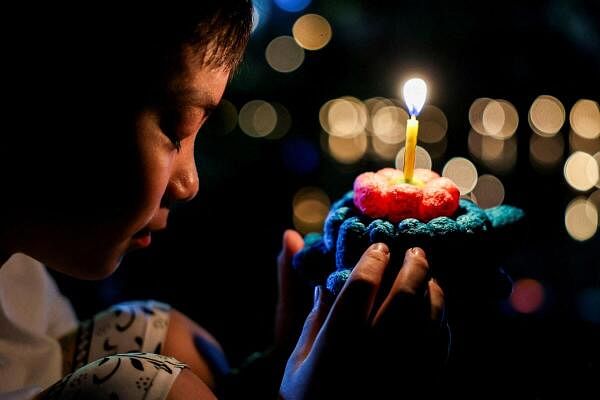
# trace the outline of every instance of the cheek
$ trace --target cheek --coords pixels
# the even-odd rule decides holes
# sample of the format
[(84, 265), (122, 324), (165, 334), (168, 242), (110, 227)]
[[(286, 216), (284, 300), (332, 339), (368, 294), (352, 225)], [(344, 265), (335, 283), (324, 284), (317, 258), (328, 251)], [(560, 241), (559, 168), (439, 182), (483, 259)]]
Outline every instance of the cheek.
[(142, 185), (142, 189), (140, 201), (140, 211), (151, 214), (160, 208), (161, 202), (164, 196), (168, 186), (173, 162), (173, 157), (170, 153), (166, 153), (158, 151), (149, 152), (148, 157), (144, 157), (142, 168), (142, 175), (141, 179)]

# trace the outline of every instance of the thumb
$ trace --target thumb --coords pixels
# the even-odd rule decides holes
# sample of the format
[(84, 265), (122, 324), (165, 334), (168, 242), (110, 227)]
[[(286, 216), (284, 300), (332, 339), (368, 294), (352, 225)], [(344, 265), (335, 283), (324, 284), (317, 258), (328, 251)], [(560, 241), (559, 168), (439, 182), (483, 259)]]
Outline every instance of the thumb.
[(275, 334), (276, 343), (281, 346), (287, 347), (293, 345), (293, 341), (301, 326), (301, 318), (299, 310), (301, 309), (302, 286), (292, 265), (293, 256), (304, 247), (304, 241), (300, 234), (293, 230), (286, 230), (283, 235), (282, 248), (277, 259), (278, 277), (278, 300), (276, 313)]
[(295, 277), (295, 273), (292, 268), (292, 259), (295, 254), (302, 249), (304, 245), (304, 241), (300, 234), (293, 230), (286, 230), (283, 235), (282, 248), (280, 253), (277, 259), (278, 271), (279, 301), (280, 303), (286, 304), (294, 299), (297, 286)]
[(315, 287), (314, 294), (314, 301), (313, 308), (307, 316), (295, 349), (294, 348), (293, 356), (296, 363), (300, 363), (305, 359), (312, 349), (315, 341), (330, 311), (332, 303), (330, 294), (320, 285)]

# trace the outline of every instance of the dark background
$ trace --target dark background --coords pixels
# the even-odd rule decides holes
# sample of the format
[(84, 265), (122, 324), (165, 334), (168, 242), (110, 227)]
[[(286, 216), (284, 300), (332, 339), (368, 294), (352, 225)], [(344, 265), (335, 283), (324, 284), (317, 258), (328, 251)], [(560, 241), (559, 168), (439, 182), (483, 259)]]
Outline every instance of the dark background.
[[(292, 198), (298, 189), (307, 186), (321, 187), (333, 201), (349, 189), (357, 173), (391, 165), (367, 158), (349, 166), (339, 164), (320, 149), (319, 109), (327, 100), (346, 95), (364, 99), (375, 96), (396, 97), (398, 81), (415, 70), (427, 76), (433, 87), (427, 102), (442, 108), (448, 119), (448, 146), (444, 156), (434, 162), (433, 169), (439, 171), (447, 160), (458, 155), (475, 160), (480, 174), (493, 172), (470, 156), (467, 144), (469, 106), (478, 97), (503, 98), (513, 103), (519, 112), (520, 124), (517, 131), (518, 155), (515, 169), (499, 176), (506, 189), (505, 203), (522, 207), (528, 215), (527, 232), (514, 237), (523, 244), (504, 266), (514, 279), (526, 277), (539, 281), (546, 291), (543, 306), (531, 315), (512, 312), (503, 300), (489, 314), (502, 316), (482, 340), (464, 350), (448, 380), (449, 393), (499, 397), (547, 398), (556, 396), (556, 389), (567, 389), (574, 399), (597, 387), (600, 346), (600, 233), (583, 243), (571, 239), (564, 226), (565, 206), (580, 193), (570, 188), (563, 177), (562, 162), (555, 168), (541, 172), (530, 164), (528, 146), (531, 133), (526, 116), (532, 101), (543, 93), (560, 98), (567, 111), (580, 97), (600, 101), (600, 4), (595, 1), (488, 1), (482, 2), (418, 1), (312, 1), (305, 10), (295, 13), (285, 12), (269, 1), (261, 2), (269, 16), (252, 36), (245, 61), (224, 96), (239, 109), (249, 100), (260, 99), (282, 103), (292, 115), (291, 130), (279, 140), (250, 138), (238, 128), (224, 135), (217, 121), (206, 125), (197, 142), (197, 160), (201, 184), (198, 198), (172, 212), (169, 231), (155, 235), (151, 249), (129, 255), (111, 278), (98, 282), (77, 282), (56, 274), (61, 289), (72, 299), (80, 318), (87, 318), (113, 303), (129, 299), (152, 298), (168, 302), (202, 324), (220, 340), (234, 364), (252, 352), (267, 347), (271, 340), (276, 288), (275, 258), (279, 250), (283, 230), (292, 227)], [(298, 70), (285, 74), (271, 70), (263, 55), (268, 42), (280, 35), (290, 35), (294, 21), (308, 11), (327, 17), (333, 29), (333, 40), (322, 50), (306, 53), (305, 61)], [(488, 386), (482, 393), (471, 388), (476, 380)], [(483, 265), (486, 259), (474, 252), (463, 257), (479, 257)], [(568, 122), (561, 132), (567, 142)], [(567, 143), (562, 160), (571, 152)]]

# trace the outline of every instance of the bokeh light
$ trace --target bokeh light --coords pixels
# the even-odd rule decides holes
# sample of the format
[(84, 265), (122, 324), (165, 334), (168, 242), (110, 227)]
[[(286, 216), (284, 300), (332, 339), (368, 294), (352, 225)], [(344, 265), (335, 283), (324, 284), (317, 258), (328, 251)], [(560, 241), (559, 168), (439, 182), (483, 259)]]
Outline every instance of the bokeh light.
[(330, 135), (328, 138), (327, 146), (329, 154), (338, 162), (344, 164), (351, 164), (360, 160), (366, 153), (368, 143), (366, 134), (364, 132), (356, 136), (348, 138)]
[(497, 135), (502, 129), (505, 123), (506, 119), (506, 114), (503, 107), (501, 103), (495, 100), (491, 100), (486, 106), (483, 112), (482, 117), (482, 124), (485, 134), (493, 136)]
[(585, 289), (578, 294), (577, 299), (578, 311), (581, 318), (586, 321), (596, 324), (600, 324), (600, 288), (596, 287), (591, 287)]
[(252, 100), (245, 104), (241, 109), (239, 113), (239, 125), (243, 132), (252, 137), (264, 137), (268, 135), (273, 131), (277, 124), (277, 113), (274, 107), (268, 102), (261, 100)]
[(476, 185), (478, 178), (478, 173), (474, 164), (468, 159), (460, 157), (456, 157), (449, 160), (445, 165), (442, 171), (442, 176), (449, 178), (458, 186), (461, 195), (470, 193)]
[(483, 125), (483, 115), (486, 108), (493, 100), (489, 98), (479, 98), (474, 101), (470, 107), (469, 112), (469, 121), (471, 126), (473, 130), (482, 135), (487, 135), (487, 132)]
[(253, 32), (265, 25), (271, 13), (271, 0), (254, 0), (253, 3), (252, 33)]
[(469, 152), (477, 159), (487, 167), (498, 173), (506, 173), (510, 171), (515, 167), (517, 159), (517, 141), (515, 136), (511, 137), (505, 140), (489, 136), (482, 135), (472, 129), (468, 136), (468, 144)]
[(266, 59), (271, 68), (279, 72), (286, 73), (291, 72), (300, 67), (305, 58), (304, 49), (301, 48), (291, 36), (279, 36), (271, 41), (268, 45), (265, 52)]
[(217, 135), (225, 135), (233, 131), (237, 125), (238, 121), (238, 111), (234, 104), (226, 99), (222, 99), (218, 106), (207, 121), (203, 129)]
[(275, 4), (280, 8), (285, 11), (290, 12), (297, 12), (301, 11), (307, 7), (311, 2), (311, 0), (274, 0)]
[(448, 144), (448, 140), (445, 135), (441, 141), (433, 143), (422, 143), (424, 148), (427, 150), (432, 159), (436, 160), (443, 157), (447, 149)]
[(402, 143), (393, 144), (387, 143), (383, 141), (376, 136), (369, 136), (371, 146), (370, 148), (375, 157), (381, 160), (386, 161), (394, 161), (399, 151), (402, 146)]
[(442, 110), (437, 107), (430, 105), (426, 105), (419, 115), (419, 128), (418, 139), (425, 143), (437, 143), (444, 139), (448, 129), (448, 121), (446, 116)]
[(332, 38), (332, 30), (328, 21), (322, 16), (315, 14), (306, 14), (298, 19), (294, 24), (292, 28), (293, 37), (301, 47), (307, 50), (318, 50), (326, 46)]
[(572, 154), (566, 161), (564, 167), (564, 176), (569, 185), (575, 189), (581, 191), (586, 191), (594, 187), (598, 183), (599, 175), (599, 166), (595, 158), (586, 153), (578, 151)]
[(330, 202), (329, 198), (325, 192), (318, 188), (312, 187), (306, 187), (299, 190), (295, 195), (293, 201), (293, 220), (295, 228), (300, 232), (304, 234), (311, 232), (317, 232), (322, 230), (323, 224), (329, 210)]
[(585, 99), (581, 99), (574, 104), (570, 113), (570, 121), (571, 127), (576, 134), (586, 139), (595, 139), (600, 137), (600, 106), (596, 101)]
[(285, 136), (289, 131), (292, 125), (292, 118), (290, 113), (285, 106), (279, 103), (270, 103), (276, 112), (277, 118), (276, 124), (271, 133), (266, 136), (267, 139), (279, 139)]
[[(505, 140), (512, 137), (516, 132), (519, 122), (518, 112), (513, 104), (505, 100), (498, 100), (486, 106), (486, 111), (493, 110), (492, 112), (484, 112), (483, 120), (484, 126), (489, 123), (490, 127), (489, 135), (495, 138), (503, 139)], [(500, 105), (501, 113), (499, 109), (496, 104)], [(502, 120), (502, 124), (498, 123)]]
[(588, 198), (588, 202), (589, 200), (595, 207), (598, 212), (600, 212), (600, 190), (595, 190), (597, 191), (592, 192)]
[(531, 128), (536, 134), (545, 137), (551, 137), (556, 135), (560, 130), (564, 124), (566, 117), (565, 109), (562, 103), (555, 97), (547, 95), (541, 95), (535, 99), (530, 108), (528, 115), (528, 121)]
[(371, 117), (369, 125), (373, 134), (380, 140), (389, 144), (398, 144), (405, 140), (406, 128), (406, 121), (409, 117), (405, 110), (394, 105), (389, 106), (379, 107)]
[(545, 298), (545, 291), (543, 285), (536, 280), (528, 278), (516, 280), (513, 286), (509, 301), (514, 310), (520, 313), (529, 314), (538, 311), (543, 305)]
[(600, 151), (600, 140), (596, 138), (597, 139), (591, 139), (585, 138), (581, 136), (576, 133), (571, 129), (569, 135), (569, 145), (572, 152), (577, 151), (581, 151), (585, 152), (589, 154), (594, 154)]
[(563, 137), (561, 135), (557, 135), (549, 137), (544, 137), (533, 134), (530, 139), (530, 144), (529, 148), (530, 152), (530, 158), (534, 165), (544, 168), (551, 168), (557, 166), (561, 161), (564, 153), (565, 145)]
[[(415, 168), (431, 169), (432, 165), (432, 159), (427, 150), (422, 147), (417, 145), (415, 151)], [(405, 149), (404, 145), (398, 152), (395, 161), (395, 167), (398, 169), (403, 170), (404, 167)]]
[(488, 98), (478, 98), (472, 104), (469, 111), (469, 119), (472, 129), (482, 135), (490, 136), (500, 139), (507, 139), (513, 136), (518, 126), (519, 120), (518, 113), (513, 104), (505, 100), (495, 100)]
[(364, 133), (367, 123), (368, 115), (366, 106), (358, 99), (351, 97), (345, 97), (329, 101), (320, 108), (319, 119), (323, 130), (331, 135), (346, 138), (350, 138), (358, 135)]
[[(600, 151), (593, 156), (593, 157), (596, 161), (597, 164), (600, 168)], [(600, 176), (595, 186), (599, 188), (600, 188)]]
[(497, 206), (503, 203), (505, 192), (504, 186), (498, 178), (490, 174), (486, 174), (479, 177), (471, 195), (473, 199), (480, 207), (485, 209)]
[(568, 204), (565, 214), (565, 226), (567, 231), (572, 238), (578, 241), (584, 241), (589, 239), (594, 236), (598, 228), (598, 211), (593, 203), (584, 197), (578, 197)]

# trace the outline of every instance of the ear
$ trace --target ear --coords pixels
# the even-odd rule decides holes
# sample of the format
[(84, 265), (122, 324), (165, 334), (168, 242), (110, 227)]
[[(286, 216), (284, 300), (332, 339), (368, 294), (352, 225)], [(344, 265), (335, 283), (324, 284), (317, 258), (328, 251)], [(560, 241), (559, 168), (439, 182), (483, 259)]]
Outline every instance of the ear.
[(486, 215), (491, 222), (494, 229), (501, 228), (515, 223), (523, 219), (525, 215), (523, 210), (512, 206), (506, 205), (501, 205), (485, 210)]

